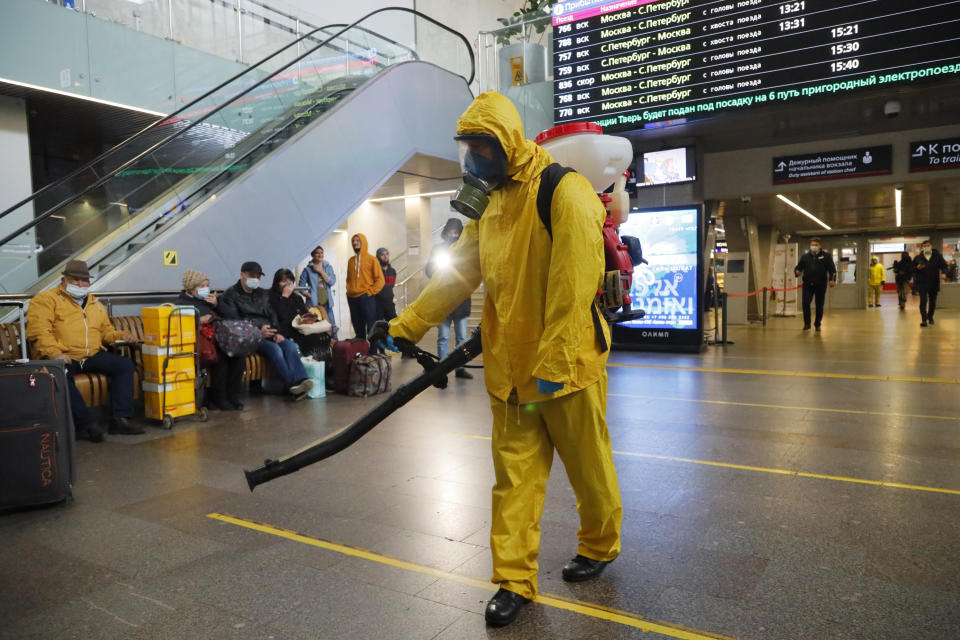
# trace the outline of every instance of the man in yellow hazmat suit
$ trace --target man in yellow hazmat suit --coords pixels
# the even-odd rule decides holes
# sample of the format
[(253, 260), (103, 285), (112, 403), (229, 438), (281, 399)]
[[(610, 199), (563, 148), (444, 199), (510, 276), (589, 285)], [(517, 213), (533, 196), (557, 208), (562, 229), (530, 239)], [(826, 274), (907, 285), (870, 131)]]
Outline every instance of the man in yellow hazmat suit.
[(522, 605), (536, 597), (541, 515), (555, 448), (559, 453), (577, 497), (580, 520), (578, 553), (563, 569), (564, 580), (579, 581), (595, 577), (619, 554), (622, 506), (605, 416), (607, 380), (605, 367), (610, 336), (594, 305), (605, 266), (601, 232), (606, 212), (586, 179), (572, 172), (563, 177), (554, 192), (551, 211), (552, 239), (538, 215), (536, 204), (541, 171), (553, 162), (549, 154), (524, 136), (520, 116), (510, 101), (497, 92), (481, 93), (456, 123), (464, 170), (490, 185), (489, 202), (479, 219), (469, 221), (450, 253), (450, 267), (435, 274), (421, 295), (390, 323), (390, 337), (417, 342), (483, 282), (487, 290), (481, 323), (485, 378), (493, 415), (492, 448), (496, 479), (492, 499), (491, 549), (493, 558), (493, 581), (501, 587), (485, 608), (487, 624), (501, 626), (514, 621)]

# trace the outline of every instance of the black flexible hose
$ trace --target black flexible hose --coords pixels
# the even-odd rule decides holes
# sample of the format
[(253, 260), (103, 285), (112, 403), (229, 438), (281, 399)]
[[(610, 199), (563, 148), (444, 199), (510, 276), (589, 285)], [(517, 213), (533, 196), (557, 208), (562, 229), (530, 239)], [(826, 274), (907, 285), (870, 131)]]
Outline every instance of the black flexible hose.
[(336, 454), (354, 443), (393, 413), (432, 385), (443, 389), (447, 383), (447, 376), (456, 369), (465, 365), (480, 354), (482, 349), (479, 326), (468, 340), (452, 351), (446, 358), (437, 362), (436, 357), (415, 347), (416, 351), (412, 353), (425, 369), (424, 373), (398, 388), (382, 402), (352, 424), (287, 456), (275, 460), (267, 459), (261, 467), (243, 471), (251, 491), (258, 485), (291, 473)]

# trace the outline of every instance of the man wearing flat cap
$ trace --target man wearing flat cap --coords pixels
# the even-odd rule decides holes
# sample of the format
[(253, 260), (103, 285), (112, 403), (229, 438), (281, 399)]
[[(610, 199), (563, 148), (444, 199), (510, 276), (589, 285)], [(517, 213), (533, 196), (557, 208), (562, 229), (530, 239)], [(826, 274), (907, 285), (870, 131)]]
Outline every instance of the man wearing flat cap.
[(313, 382), (307, 375), (301, 360), (301, 354), (295, 341), (286, 339), (278, 330), (279, 322), (275, 311), (270, 303), (268, 290), (260, 287), (263, 271), (259, 263), (252, 261), (242, 263), (240, 278), (236, 284), (226, 290), (220, 300), (220, 311), (224, 318), (244, 320), (253, 324), (260, 329), (263, 338), (257, 350), (269, 362), (273, 369), (282, 380), (289, 393), (298, 399), (304, 398), (313, 387)]
[(142, 434), (144, 430), (130, 422), (133, 412), (133, 384), (134, 364), (131, 359), (106, 351), (105, 346), (117, 342), (131, 342), (136, 339), (134, 335), (116, 330), (111, 324), (105, 307), (89, 292), (90, 276), (86, 262), (71, 259), (63, 270), (60, 286), (39, 293), (31, 300), (27, 315), (27, 337), (35, 359), (59, 359), (65, 362), (72, 411), (77, 438), (98, 442), (103, 441), (103, 432), (75, 384), (74, 376), (80, 373), (98, 373), (108, 376), (112, 407), (109, 434)]

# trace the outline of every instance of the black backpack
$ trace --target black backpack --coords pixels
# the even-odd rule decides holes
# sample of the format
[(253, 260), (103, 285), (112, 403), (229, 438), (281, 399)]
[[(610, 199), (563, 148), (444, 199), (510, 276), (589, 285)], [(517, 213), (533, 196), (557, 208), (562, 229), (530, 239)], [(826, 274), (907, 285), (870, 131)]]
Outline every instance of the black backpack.
[(552, 240), (552, 232), (551, 209), (553, 195), (559, 183), (563, 177), (569, 173), (575, 173), (574, 169), (560, 165), (559, 163), (552, 163), (545, 168), (541, 174), (541, 180), (537, 196), (537, 210), (540, 219)]
[[(561, 179), (569, 173), (575, 173), (574, 169), (562, 166), (558, 163), (552, 163), (541, 172), (541, 179), (537, 195), (537, 206), (538, 216), (552, 239), (552, 228), (551, 211), (553, 195)], [(603, 332), (601, 314), (595, 301), (591, 306), (596, 336), (604, 352), (608, 350), (609, 346)]]

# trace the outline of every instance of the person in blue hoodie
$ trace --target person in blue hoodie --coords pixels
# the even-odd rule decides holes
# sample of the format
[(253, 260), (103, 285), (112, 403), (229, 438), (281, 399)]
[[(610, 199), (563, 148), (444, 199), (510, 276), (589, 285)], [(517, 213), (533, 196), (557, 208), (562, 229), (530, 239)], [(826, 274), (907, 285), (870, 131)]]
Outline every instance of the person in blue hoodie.
[(336, 283), (336, 277), (334, 269), (330, 263), (324, 259), (324, 251), (322, 246), (317, 246), (311, 253), (311, 260), (303, 270), (300, 276), (298, 285), (309, 288), (307, 302), (309, 306), (321, 306), (325, 308), (329, 321), (332, 325), (333, 337), (336, 340), (338, 324), (334, 312), (334, 294), (333, 287)]

